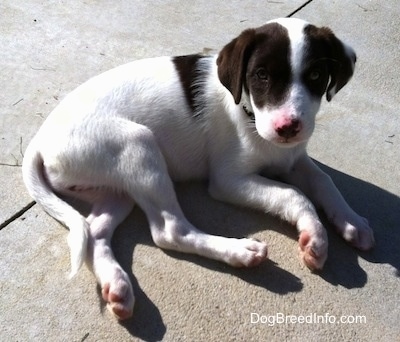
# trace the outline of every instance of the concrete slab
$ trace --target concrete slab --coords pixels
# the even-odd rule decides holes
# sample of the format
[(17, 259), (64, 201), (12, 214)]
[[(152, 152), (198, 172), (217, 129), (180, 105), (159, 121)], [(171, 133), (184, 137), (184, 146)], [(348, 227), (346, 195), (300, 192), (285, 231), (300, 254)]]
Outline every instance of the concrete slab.
[[(334, 234), (330, 232), (330, 255), (322, 275), (312, 274), (297, 261), (297, 245), (293, 228), (279, 221), (256, 212), (240, 209), (211, 200), (203, 184), (177, 185), (178, 196), (187, 216), (199, 228), (209, 232), (231, 236), (252, 236), (268, 242), (271, 260), (257, 268), (246, 270), (234, 270), (222, 264), (197, 257), (164, 252), (153, 245), (143, 213), (137, 208), (117, 231), (113, 242), (116, 256), (132, 279), (137, 300), (133, 319), (120, 326), (102, 306), (94, 277), (85, 268), (71, 281), (67, 280), (69, 261), (65, 230), (36, 205), (0, 231), (0, 340), (11, 341), (160, 341), (248, 341), (315, 340), (394, 341), (399, 337), (400, 264), (399, 237), (400, 205), (399, 152), (400, 122), (397, 118), (399, 83), (394, 76), (399, 67), (398, 52), (400, 32), (397, 24), (400, 8), (395, 0), (374, 3), (362, 1), (311, 2), (295, 15), (317, 24), (327, 25), (356, 48), (359, 62), (354, 80), (329, 104), (323, 106), (316, 133), (310, 144), (310, 152), (332, 176), (352, 206), (370, 219), (377, 235), (377, 247), (372, 253), (357, 253)], [(0, 35), (2, 70), (0, 99), (3, 105), (0, 116), (0, 164), (19, 165), (26, 145), (47, 114), (67, 92), (93, 75), (130, 60), (145, 57), (196, 52), (206, 49), (216, 50), (244, 28), (258, 25), (271, 18), (290, 14), (304, 1), (276, 2), (235, 1), (224, 3), (218, 1), (168, 2), (71, 3), (27, 1), (17, 3), (6, 0), (1, 3)], [(18, 166), (0, 165), (1, 223), (24, 207), (29, 201), (22, 184)], [(288, 320), (305, 318), (305, 323), (272, 323), (288, 316)], [(311, 318), (320, 323), (307, 323)], [(342, 316), (347, 322), (338, 323)]]
[[(36, 206), (23, 216), (1, 231), (2, 246), (12, 246), (0, 252), (0, 277), (2, 330), (0, 336), (8, 340), (41, 341), (81, 340), (86, 337), (90, 341), (136, 340), (136, 338), (147, 341), (208, 340), (244, 340), (249, 341), (274, 340), (304, 340), (325, 338), (349, 340), (356, 336), (359, 341), (375, 340), (382, 336), (395, 340), (398, 331), (396, 327), (398, 295), (397, 283), (389, 280), (396, 275), (393, 266), (371, 263), (359, 258), (356, 253), (338, 239), (334, 239), (326, 269), (321, 276), (312, 274), (296, 259), (297, 243), (279, 232), (283, 231), (290, 237), (294, 237), (287, 226), (250, 211), (238, 209), (210, 200), (201, 183), (177, 187), (181, 202), (191, 221), (206, 231), (236, 236), (253, 236), (269, 242), (271, 261), (257, 268), (246, 270), (234, 270), (222, 264), (197, 257), (165, 252), (153, 246), (144, 215), (137, 209), (119, 229), (114, 239), (116, 256), (132, 278), (137, 299), (134, 318), (120, 326), (104, 308), (96, 293), (96, 284), (92, 275), (85, 268), (74, 280), (66, 281), (69, 264), (65, 230)], [(259, 317), (272, 315), (281, 320), (281, 314), (314, 317), (326, 323), (305, 324), (251, 323)], [(366, 319), (366, 323), (350, 324), (328, 323), (343, 315), (356, 319)], [(382, 311), (382, 298), (390, 298)]]

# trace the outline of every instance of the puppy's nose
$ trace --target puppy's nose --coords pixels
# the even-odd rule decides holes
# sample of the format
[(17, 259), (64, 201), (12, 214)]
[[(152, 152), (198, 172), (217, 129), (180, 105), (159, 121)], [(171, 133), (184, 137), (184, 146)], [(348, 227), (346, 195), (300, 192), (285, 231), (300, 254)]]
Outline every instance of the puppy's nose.
[(284, 120), (278, 124), (275, 124), (275, 130), (280, 137), (282, 137), (287, 138), (285, 139), (291, 138), (297, 135), (301, 129), (301, 124), (299, 120), (295, 119), (291, 120)]

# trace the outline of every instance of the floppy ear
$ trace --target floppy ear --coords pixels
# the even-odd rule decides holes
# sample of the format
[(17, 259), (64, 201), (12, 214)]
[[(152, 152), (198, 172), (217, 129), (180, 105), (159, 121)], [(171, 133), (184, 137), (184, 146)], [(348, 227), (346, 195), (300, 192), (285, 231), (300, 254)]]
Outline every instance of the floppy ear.
[(329, 66), (330, 80), (327, 90), (326, 95), (327, 100), (330, 101), (337, 92), (346, 85), (353, 75), (356, 61), (356, 55), (353, 49), (349, 46), (338, 39), (329, 28), (321, 28), (327, 41), (328, 45), (329, 57), (328, 62)]
[(238, 37), (233, 40), (222, 49), (217, 59), (218, 71), (218, 75), (221, 82), (232, 94), (237, 105), (241, 99), (243, 83), (244, 80), (248, 62), (255, 38), (255, 29), (249, 29), (242, 32)]

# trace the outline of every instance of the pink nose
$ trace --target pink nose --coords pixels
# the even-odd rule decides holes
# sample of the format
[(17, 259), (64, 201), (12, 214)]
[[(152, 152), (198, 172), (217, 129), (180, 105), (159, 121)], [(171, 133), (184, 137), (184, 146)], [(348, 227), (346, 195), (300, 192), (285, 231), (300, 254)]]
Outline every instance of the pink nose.
[(284, 118), (280, 120), (277, 120), (274, 124), (274, 128), (278, 135), (287, 139), (293, 137), (297, 135), (301, 129), (301, 123), (299, 120), (295, 119), (290, 119)]

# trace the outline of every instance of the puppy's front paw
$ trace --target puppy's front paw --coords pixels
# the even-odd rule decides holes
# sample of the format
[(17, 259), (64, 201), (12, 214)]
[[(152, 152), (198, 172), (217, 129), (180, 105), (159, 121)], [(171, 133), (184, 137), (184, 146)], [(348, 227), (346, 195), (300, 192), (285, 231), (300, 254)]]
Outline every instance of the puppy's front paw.
[(355, 214), (349, 219), (336, 220), (334, 223), (337, 230), (342, 237), (353, 246), (361, 250), (365, 251), (370, 249), (374, 246), (375, 242), (373, 232), (369, 225), (368, 220)]
[(299, 238), (299, 245), (300, 255), (301, 259), (306, 266), (311, 270), (321, 270), (323, 267), (328, 255), (328, 242), (326, 232), (321, 223), (317, 221), (311, 220), (303, 220), (300, 222), (299, 220), (299, 229), (300, 233)]
[(107, 302), (107, 306), (110, 311), (117, 319), (122, 320), (130, 318), (132, 316), (134, 303), (134, 297), (132, 287), (128, 276), (123, 270), (117, 269), (115, 273), (111, 279), (103, 284), (102, 285), (102, 295), (103, 299)]
[(299, 239), (299, 244), (300, 256), (304, 264), (311, 270), (320, 270), (322, 269), (327, 258), (327, 248), (328, 244), (326, 240), (324, 239), (312, 237), (306, 230), (300, 234)]

